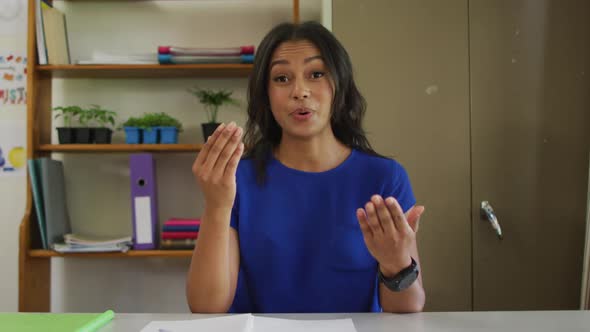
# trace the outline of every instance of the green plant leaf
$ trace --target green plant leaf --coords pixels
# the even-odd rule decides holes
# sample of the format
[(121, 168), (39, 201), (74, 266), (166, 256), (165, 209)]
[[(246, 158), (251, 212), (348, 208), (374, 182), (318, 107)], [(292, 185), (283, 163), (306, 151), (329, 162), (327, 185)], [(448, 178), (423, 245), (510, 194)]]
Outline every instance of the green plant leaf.
[(159, 113), (146, 113), (140, 118), (136, 118), (132, 117), (123, 123), (123, 126), (129, 126), (138, 127), (142, 129), (148, 129), (148, 130), (152, 127), (176, 127), (179, 132), (183, 130), (182, 125), (177, 119), (165, 113), (161, 112)]
[(240, 104), (238, 100), (231, 97), (232, 91), (224, 89), (220, 90), (203, 89), (195, 87), (187, 90), (198, 98), (200, 103), (204, 105), (205, 110), (207, 113), (208, 122), (212, 123), (217, 122), (217, 115), (219, 108), (225, 105), (232, 105), (239, 106)]

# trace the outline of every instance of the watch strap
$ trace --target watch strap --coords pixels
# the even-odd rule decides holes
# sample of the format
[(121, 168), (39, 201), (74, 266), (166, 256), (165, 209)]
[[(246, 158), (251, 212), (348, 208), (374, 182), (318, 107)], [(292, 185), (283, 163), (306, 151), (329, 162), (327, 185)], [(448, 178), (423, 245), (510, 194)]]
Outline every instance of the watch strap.
[(378, 268), (378, 277), (381, 282), (389, 289), (395, 292), (399, 292), (406, 289), (412, 285), (417, 278), (419, 274), (419, 270), (416, 261), (411, 257), (411, 264), (392, 277), (387, 277), (383, 275), (380, 268)]

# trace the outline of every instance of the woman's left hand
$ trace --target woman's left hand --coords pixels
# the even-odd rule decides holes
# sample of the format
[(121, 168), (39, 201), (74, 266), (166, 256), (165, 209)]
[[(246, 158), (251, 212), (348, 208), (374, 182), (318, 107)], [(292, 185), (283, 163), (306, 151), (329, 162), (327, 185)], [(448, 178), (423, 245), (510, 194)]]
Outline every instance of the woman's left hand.
[(418, 229), (419, 219), (424, 210), (424, 206), (414, 206), (405, 214), (396, 199), (392, 197), (388, 197), (384, 200), (380, 195), (375, 195), (371, 197), (371, 201), (366, 203), (365, 208), (359, 208), (356, 213), (368, 250), (379, 263), (382, 274), (393, 276), (411, 264), (411, 248), (415, 246), (416, 236)]

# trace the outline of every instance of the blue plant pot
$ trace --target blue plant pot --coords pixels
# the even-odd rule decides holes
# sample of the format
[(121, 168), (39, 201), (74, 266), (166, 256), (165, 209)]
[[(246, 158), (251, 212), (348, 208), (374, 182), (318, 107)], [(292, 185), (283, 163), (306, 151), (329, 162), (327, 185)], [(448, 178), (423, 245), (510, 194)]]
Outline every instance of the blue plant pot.
[(125, 132), (126, 136), (126, 143), (129, 144), (140, 144), (141, 142), (141, 130), (137, 127), (124, 127)]
[(158, 133), (159, 131), (157, 127), (150, 127), (152, 128), (143, 129), (143, 143), (146, 144), (157, 144), (158, 142)]
[(177, 144), (178, 142), (178, 129), (175, 127), (159, 127), (160, 135), (160, 143), (165, 144)]

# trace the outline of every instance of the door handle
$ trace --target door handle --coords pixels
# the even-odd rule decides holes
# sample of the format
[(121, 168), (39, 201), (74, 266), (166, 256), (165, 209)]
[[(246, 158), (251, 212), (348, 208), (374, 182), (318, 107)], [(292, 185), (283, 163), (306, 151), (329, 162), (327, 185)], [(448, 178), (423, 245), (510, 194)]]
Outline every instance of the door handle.
[(483, 221), (488, 221), (492, 227), (495, 231), (497, 236), (501, 240), (503, 239), (503, 235), (501, 227), (496, 216), (492, 207), (489, 203), (488, 201), (482, 201), (480, 210), (481, 216)]

